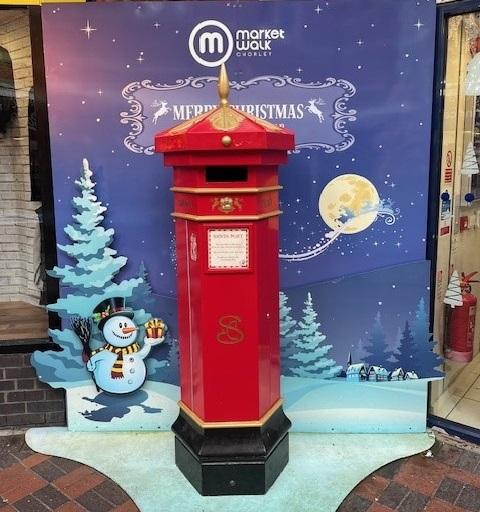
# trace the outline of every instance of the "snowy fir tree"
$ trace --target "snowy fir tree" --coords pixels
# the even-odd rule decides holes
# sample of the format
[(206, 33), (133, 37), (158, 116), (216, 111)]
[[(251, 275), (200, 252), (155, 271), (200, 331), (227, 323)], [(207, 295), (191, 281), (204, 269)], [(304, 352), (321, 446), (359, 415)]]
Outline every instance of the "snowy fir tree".
[(416, 371), (416, 353), (414, 339), (413, 335), (411, 331), (410, 326), (408, 321), (406, 321), (405, 326), (402, 332), (402, 337), (400, 341), (399, 352), (401, 353), (396, 356), (398, 361), (395, 367), (402, 368), (405, 372), (410, 371)]
[(472, 59), (469, 63), (467, 67), (467, 72), (465, 80), (465, 95), (470, 96), (480, 96), (480, 53), (476, 53)]
[(77, 261), (75, 266), (54, 267), (48, 274), (61, 280), (62, 285), (81, 289), (84, 295), (92, 295), (102, 291), (105, 287), (112, 284), (112, 279), (127, 262), (127, 257), (115, 257), (116, 252), (109, 247), (113, 240), (114, 230), (104, 228), (100, 225), (104, 218), (102, 214), (106, 211), (106, 207), (102, 206), (95, 195), (95, 184), (92, 180), (93, 173), (89, 168), (88, 161), (84, 158), (81, 177), (74, 182), (81, 189), (81, 195), (73, 198), (73, 205), (77, 212), (73, 217), (74, 223), (66, 226), (64, 230), (73, 243), (66, 245), (58, 244), (58, 248)]
[(467, 145), (461, 169), (461, 174), (471, 176), (479, 173), (479, 168), (474, 148), (473, 143), (469, 142)]
[(368, 346), (366, 348), (371, 354), (362, 361), (370, 365), (382, 365), (385, 358), (386, 340), (385, 334), (381, 319), (381, 313), (378, 311), (376, 315), (373, 327), (370, 334)]
[(284, 292), (280, 291), (279, 298), (280, 335), (281, 367), (281, 371), (282, 375), (289, 376), (293, 375), (292, 368), (296, 366), (297, 362), (292, 359), (292, 355), (296, 353), (297, 349), (294, 340), (294, 329), (297, 323), (290, 315), (291, 307), (287, 306), (288, 297)]
[(366, 342), (362, 339), (359, 339), (359, 340), (356, 347), (354, 351), (354, 362), (362, 362), (372, 354), (367, 350), (366, 346)]
[(178, 340), (171, 335), (167, 334), (166, 340), (156, 350), (152, 357), (148, 358), (146, 362), (148, 370), (148, 379), (154, 381), (159, 381), (175, 385), (179, 385), (179, 361)]
[(415, 318), (413, 322), (413, 329), (415, 342), (417, 350), (421, 348), (424, 343), (429, 339), (429, 320), (427, 312), (425, 305), (425, 301), (423, 297), (421, 297), (417, 306), (415, 313)]
[(333, 345), (325, 345), (326, 336), (319, 331), (320, 323), (316, 321), (317, 314), (313, 307), (313, 301), (310, 293), (308, 293), (303, 312), (303, 316), (294, 331), (294, 337), (296, 349), (296, 353), (290, 357), (299, 363), (290, 370), (295, 376), (309, 378), (320, 378), (324, 379), (333, 378), (342, 371), (342, 367), (337, 365), (335, 361), (326, 357)]
[(429, 320), (423, 297), (419, 301), (415, 314), (415, 318), (413, 322), (413, 333), (416, 355), (415, 362), (412, 368), (419, 376), (429, 377), (443, 375), (440, 371), (436, 370), (442, 363), (443, 359), (434, 352), (437, 344), (434, 342), (429, 330)]
[(142, 280), (140, 284), (134, 289), (131, 297), (129, 303), (132, 308), (141, 308), (145, 306), (150, 307), (154, 304), (155, 300), (152, 294), (153, 294), (152, 288), (149, 281), (148, 274), (147, 270), (143, 261), (141, 261), (138, 272), (137, 276)]
[(402, 331), (400, 327), (398, 327), (397, 333), (392, 343), (387, 343), (385, 351), (386, 359), (391, 365), (389, 366), (393, 367), (398, 361), (396, 356), (400, 353), (398, 348), (400, 344), (402, 336)]
[(463, 300), (462, 296), (458, 271), (454, 270), (450, 278), (446, 292), (443, 302), (448, 305), (454, 308), (463, 304)]
[[(72, 217), (74, 221), (63, 229), (72, 242), (65, 245), (58, 245), (59, 249), (68, 255), (72, 263), (54, 267), (49, 274), (59, 280), (62, 286), (68, 289), (67, 295), (58, 299), (56, 303), (47, 306), (49, 310), (58, 314), (62, 320), (62, 329), (49, 330), (53, 341), (61, 347), (60, 351), (33, 352), (32, 363), (40, 380), (48, 383), (53, 387), (68, 387), (72, 381), (91, 381), (91, 374), (86, 370), (85, 363), (82, 359), (82, 345), (78, 336), (70, 326), (70, 322), (80, 319), (90, 319), (93, 310), (102, 300), (112, 297), (122, 297), (129, 298), (142, 281), (141, 277), (114, 283), (113, 278), (127, 262), (126, 257), (116, 255), (116, 251), (110, 247), (114, 236), (114, 230), (101, 227), (106, 209), (97, 198), (95, 194), (95, 184), (92, 180), (93, 174), (89, 167), (88, 161), (84, 158), (80, 178), (75, 182), (81, 193), (73, 199), (73, 206), (76, 212)], [(96, 348), (104, 342), (96, 326), (92, 325), (91, 347)], [(142, 326), (151, 316), (141, 309), (135, 311), (135, 323)]]

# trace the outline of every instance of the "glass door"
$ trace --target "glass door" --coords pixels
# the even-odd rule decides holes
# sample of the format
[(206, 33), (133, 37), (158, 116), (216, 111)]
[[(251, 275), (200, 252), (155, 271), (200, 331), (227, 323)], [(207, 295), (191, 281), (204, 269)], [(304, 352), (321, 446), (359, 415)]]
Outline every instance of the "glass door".
[(475, 327), (475, 319), (478, 314), (478, 305), (475, 296), (480, 294), (480, 283), (476, 282), (480, 275), (474, 272), (480, 272), (480, 25), (480, 11), (449, 17), (447, 25), (446, 64), (443, 94), (444, 98), (443, 132), (441, 154), (441, 175), (438, 220), (438, 236), (434, 306), (434, 335), (440, 342), (445, 360), (444, 366), (445, 380), (433, 382), (431, 386), (430, 412), (436, 416), (471, 427), (480, 428), (480, 326)]

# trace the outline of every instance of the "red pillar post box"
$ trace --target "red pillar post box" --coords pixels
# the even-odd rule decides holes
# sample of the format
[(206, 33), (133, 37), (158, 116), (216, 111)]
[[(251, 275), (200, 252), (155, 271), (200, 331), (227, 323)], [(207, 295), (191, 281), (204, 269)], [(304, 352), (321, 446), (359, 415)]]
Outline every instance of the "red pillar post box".
[(220, 106), (155, 136), (155, 151), (164, 153), (165, 165), (174, 167), (174, 215), (176, 228), (178, 286), (181, 396), (179, 417), (174, 424), (176, 464), (196, 489), (204, 495), (237, 494), (264, 494), (273, 483), (288, 461), (288, 431), (290, 424), (283, 411), (280, 392), (278, 248), (279, 204), (278, 165), (287, 162), (287, 151), (294, 148), (294, 137), (292, 132), (232, 108), (228, 103), (228, 79), (223, 66), (219, 80)]

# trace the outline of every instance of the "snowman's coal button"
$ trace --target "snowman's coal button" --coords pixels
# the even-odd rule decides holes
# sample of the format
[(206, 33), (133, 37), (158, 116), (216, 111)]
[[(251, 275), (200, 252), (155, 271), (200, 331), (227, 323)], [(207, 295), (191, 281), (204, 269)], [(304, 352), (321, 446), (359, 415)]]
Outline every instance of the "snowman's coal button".
[(131, 374), (134, 374), (135, 373), (135, 369), (133, 368), (131, 368), (130, 371)]
[(132, 384), (134, 382), (132, 380), (128, 380), (128, 384)]
[(134, 358), (132, 357), (130, 357), (129, 360), (129, 362), (134, 362)]

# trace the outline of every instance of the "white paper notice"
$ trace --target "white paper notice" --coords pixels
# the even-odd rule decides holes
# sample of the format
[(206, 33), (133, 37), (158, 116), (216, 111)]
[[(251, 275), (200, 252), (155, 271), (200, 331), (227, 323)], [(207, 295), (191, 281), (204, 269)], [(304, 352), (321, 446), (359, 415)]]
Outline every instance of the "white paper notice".
[(240, 228), (238, 229), (208, 229), (208, 269), (249, 269), (249, 232), (248, 228)]

